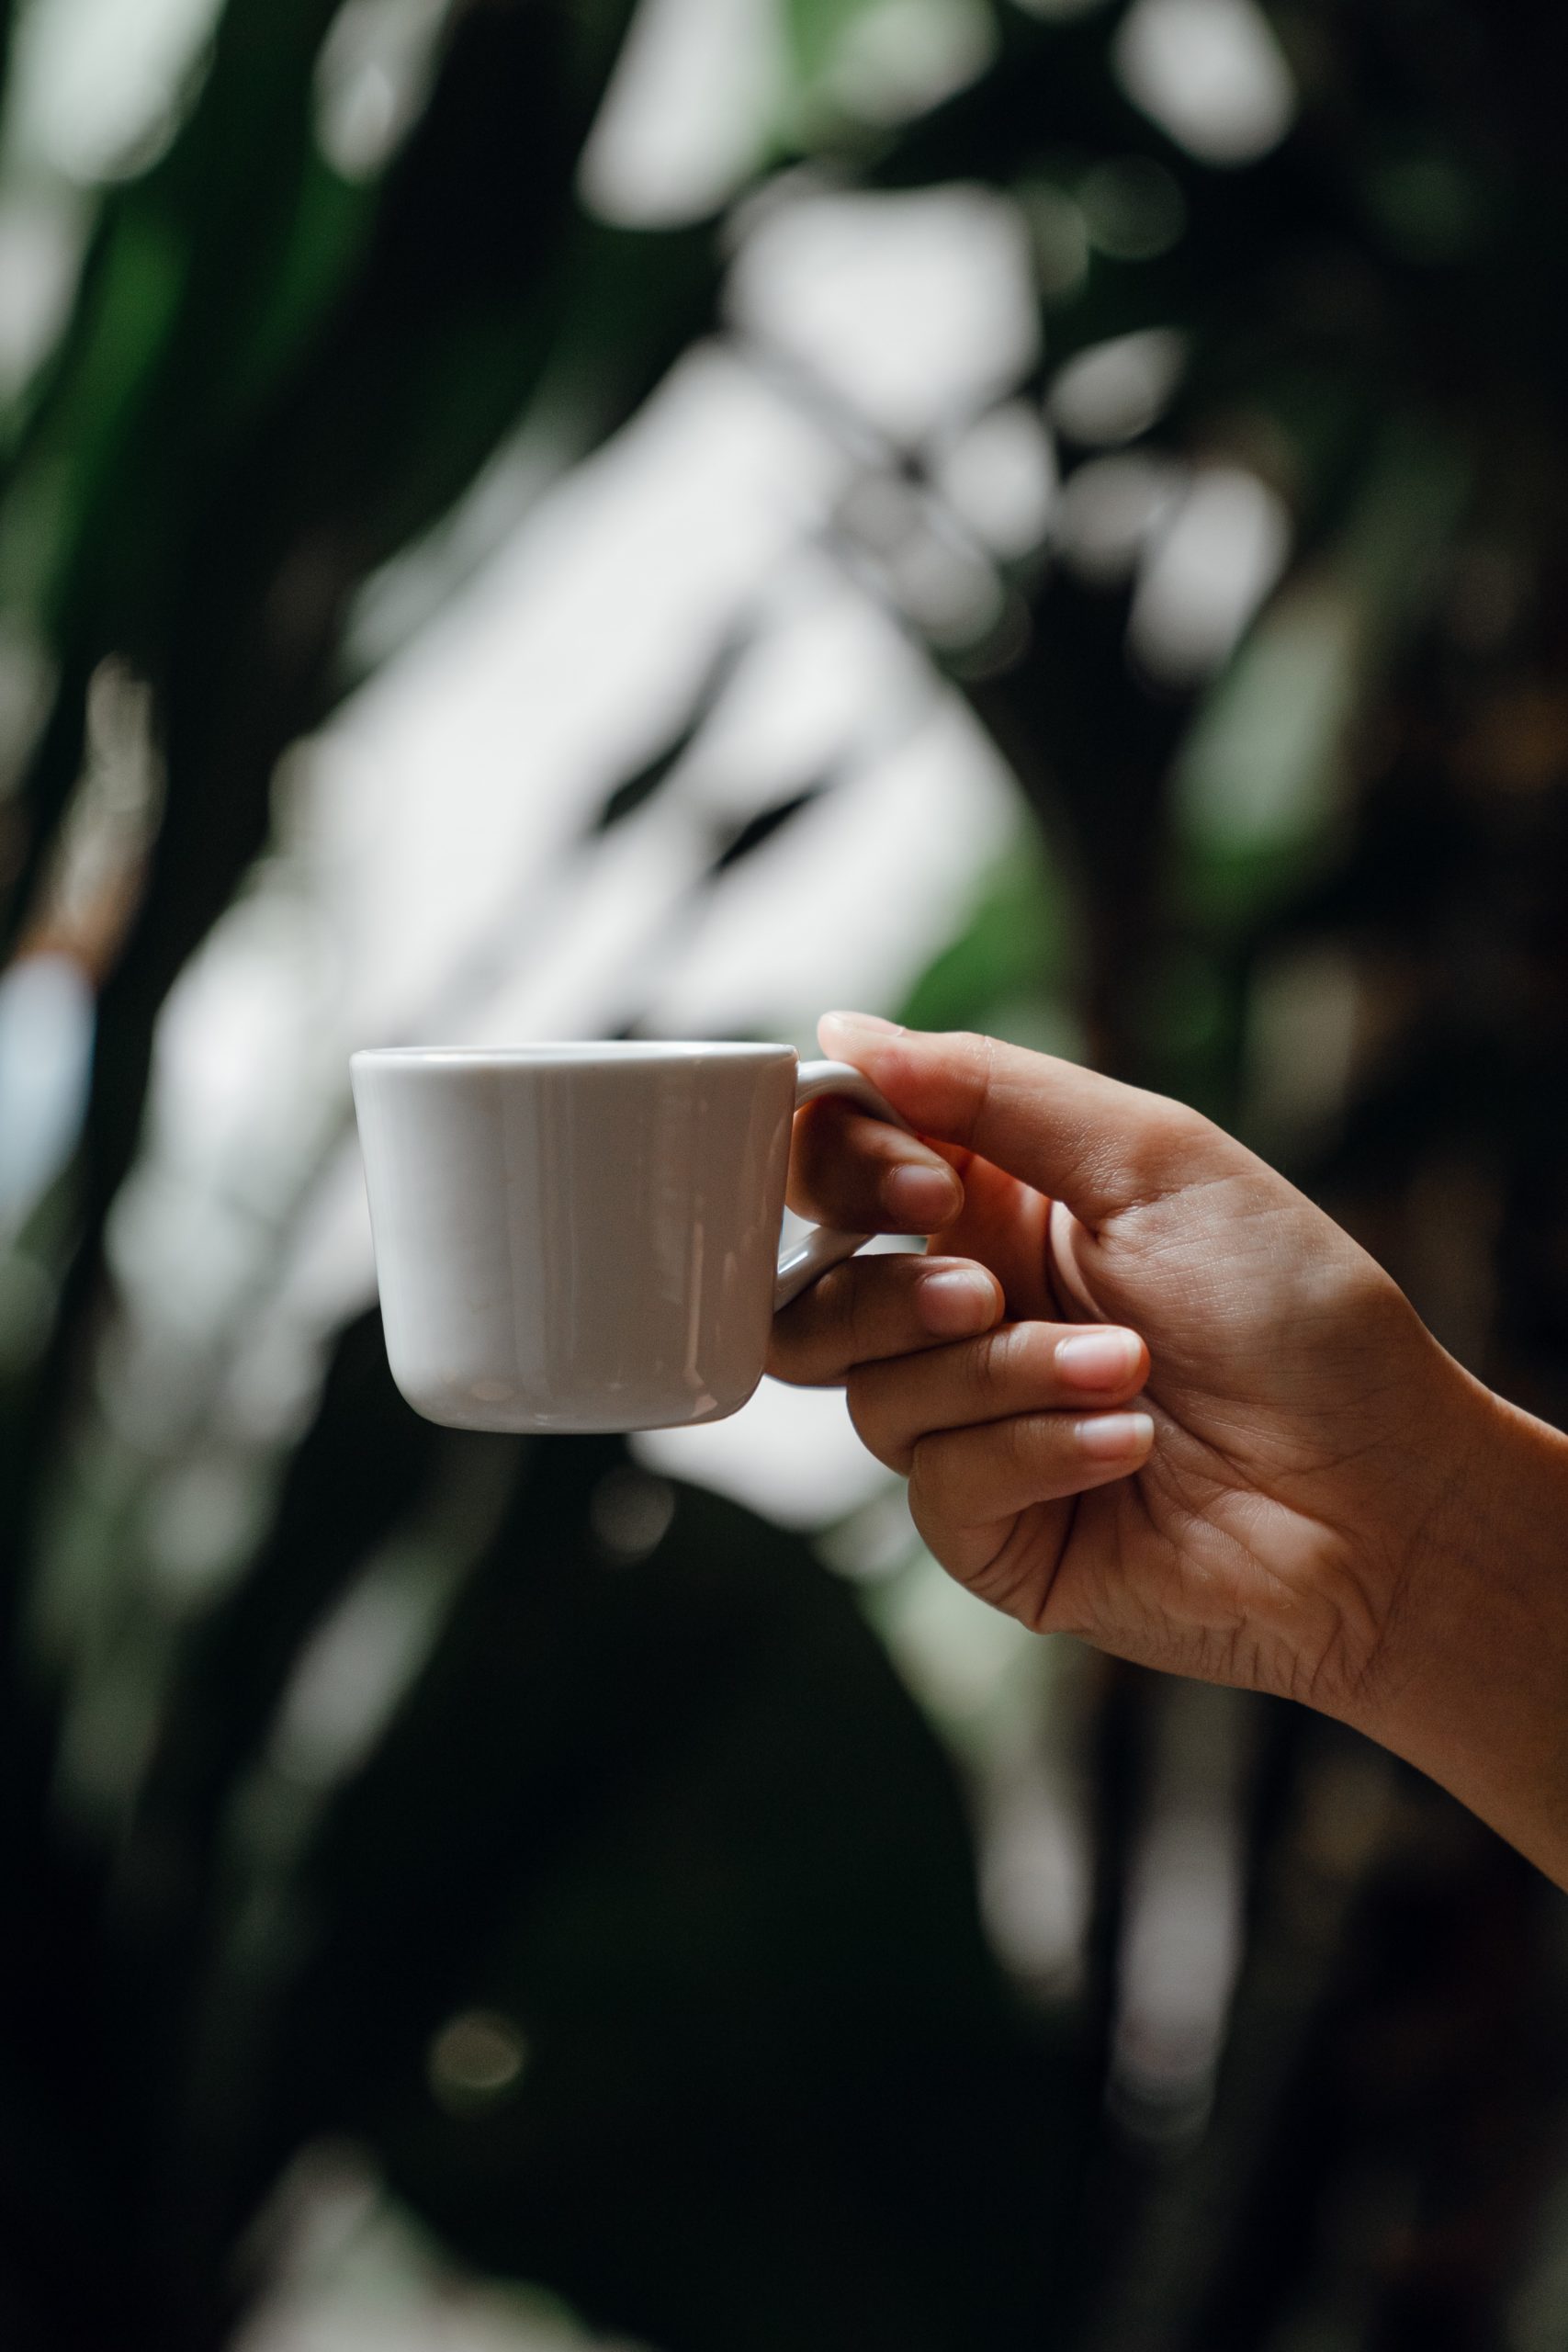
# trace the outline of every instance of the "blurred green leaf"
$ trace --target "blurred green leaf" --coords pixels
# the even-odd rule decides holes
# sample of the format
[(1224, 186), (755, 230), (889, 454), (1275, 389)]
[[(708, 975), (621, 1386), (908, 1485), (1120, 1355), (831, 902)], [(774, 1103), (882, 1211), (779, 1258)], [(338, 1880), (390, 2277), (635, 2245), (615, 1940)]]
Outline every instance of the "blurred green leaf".
[(1071, 978), (1074, 949), (1072, 911), (1040, 843), (1027, 838), (987, 876), (963, 930), (927, 967), (902, 1006), (901, 1017), (907, 1024), (924, 1031), (986, 1026), (1007, 1004), (1056, 997), (1066, 990)]
[(1410, 628), (1419, 620), (1447, 539), (1462, 515), (1467, 480), (1456, 455), (1423, 434), (1386, 434), (1367, 464), (1363, 491), (1338, 542), (1278, 596), (1206, 698), (1182, 747), (1172, 778), (1172, 811), (1192, 903), (1221, 932), (1256, 921), (1261, 908), (1303, 887), (1322, 866), (1348, 818), (1353, 790), (1353, 728), (1379, 690)]

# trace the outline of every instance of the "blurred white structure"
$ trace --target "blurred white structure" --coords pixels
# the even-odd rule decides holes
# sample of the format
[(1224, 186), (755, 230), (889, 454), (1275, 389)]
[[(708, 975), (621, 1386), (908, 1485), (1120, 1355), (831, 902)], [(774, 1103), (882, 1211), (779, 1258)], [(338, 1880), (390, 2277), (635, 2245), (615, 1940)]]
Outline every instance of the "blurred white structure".
[(0, 1227), (26, 1212), (69, 1152), (74, 1141), (85, 1105), (93, 1029), (93, 1000), (87, 981), (73, 960), (59, 954), (28, 957), (0, 975)]
[(773, 0), (646, 0), (636, 15), (582, 161), (580, 187), (585, 202), (606, 220), (640, 227), (668, 226), (705, 217), (723, 205), (762, 162), (782, 82), (784, 28)]
[(17, 11), (3, 139), (13, 162), (41, 163), (76, 181), (93, 182), (143, 166), (172, 132), (183, 100), (198, 77), (202, 53), (221, 4), (217, 0), (32, 0)]
[(1110, 2086), (1111, 2102), (1124, 2128), (1139, 2138), (1180, 2142), (1196, 2136), (1207, 2116), (1242, 1947), (1243, 1838), (1239, 1802), (1253, 1721), (1228, 1690), (1175, 1679), (1162, 1690), (1156, 1757), (1129, 1874)]
[(591, 2333), (545, 2293), (475, 2281), (455, 2269), (422, 2230), (390, 2201), (366, 2158), (352, 2146), (333, 2143), (309, 2148), (287, 2175), (261, 2227), (271, 2254), (269, 2291), (235, 2337), (234, 2352), (637, 2352), (637, 2347)]
[(1165, 684), (1195, 686), (1221, 667), (1284, 569), (1291, 544), (1290, 518), (1283, 500), (1257, 475), (1239, 466), (1215, 464), (1198, 469), (1152, 548), (1139, 581), (1130, 620), (1130, 647), (1146, 670)]
[(1268, 153), (1288, 131), (1295, 113), (1295, 91), (1287, 63), (1267, 18), (1252, 0), (1135, 0), (1116, 34), (1113, 57), (1127, 94), (1148, 116), (1203, 162), (1220, 165), (1243, 165)]
[(1077, 353), (1059, 371), (1052, 387), (1050, 408), (1054, 421), (1074, 439), (1096, 447), (1127, 442), (1145, 433), (1165, 410), (1180, 378), (1186, 354), (1185, 338), (1171, 329), (1151, 328), (1118, 336)]

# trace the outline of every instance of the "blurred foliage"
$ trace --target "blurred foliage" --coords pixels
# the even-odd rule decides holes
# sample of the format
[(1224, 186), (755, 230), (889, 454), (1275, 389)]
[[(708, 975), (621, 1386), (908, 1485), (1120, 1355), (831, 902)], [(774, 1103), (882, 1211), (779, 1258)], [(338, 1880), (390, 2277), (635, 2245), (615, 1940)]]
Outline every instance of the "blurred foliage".
[[(840, 1580), (804, 1542), (694, 1491), (668, 1496), (610, 1444), (459, 1440), (414, 1422), (389, 1385), (374, 1320), (352, 1323), (229, 1586), (188, 1623), (136, 1618), (147, 1532), (82, 1442), (110, 1298), (104, 1230), (138, 1146), (159, 1008), (267, 841), (276, 763), (353, 683), (355, 598), (527, 435), (569, 465), (620, 427), (720, 311), (737, 210), (668, 229), (614, 227), (584, 209), (577, 164), (626, 30), (626, 0), (471, 0), (441, 18), (429, 91), (385, 167), (345, 177), (317, 143), (314, 76), (338, 0), (229, 0), (164, 152), (101, 187), (70, 320), (9, 414), (0, 507), (0, 594), (46, 690), (0, 821), (6, 944), (37, 941), (109, 662), (149, 693), (163, 796), (111, 921), (90, 934), (97, 1037), (81, 1148), (24, 1237), (36, 1311), (5, 1357), (1, 1600), (0, 2335), (6, 2346), (191, 2351), (226, 2342), (266, 2270), (260, 2216), (303, 2149), (351, 2140), (463, 2260), (564, 2294), (589, 2322), (665, 2346), (1461, 2346), (1559, 2341), (1568, 2080), (1561, 1908), (1531, 1873), (1434, 1792), (1325, 1724), (1226, 1694), (1199, 1717), (1147, 1677), (1090, 1660), (1048, 1688), (1029, 1738), (1074, 1766), (1089, 1838), (1088, 1940), (1071, 1980), (1010, 1981), (980, 1928), (973, 1816), (955, 1764)], [(1366, 0), (1270, 11), (1296, 116), (1258, 155), (1206, 159), (1133, 101), (1126, 7), (963, 10), (949, 95), (868, 119), (845, 64), (877, 12), (840, 0), (791, 0), (781, 48), (791, 81), (756, 160), (886, 191), (978, 181), (1013, 198), (1032, 237), (1045, 355), (1023, 391), (1055, 424), (1066, 513), (1085, 512), (1134, 445), (1186, 487), (1238, 468), (1289, 515), (1289, 560), (1256, 618), (1207, 662), (1163, 672), (1140, 636), (1135, 565), (1094, 563), (1066, 533), (992, 560), (973, 628), (932, 629), (927, 651), (1005, 755), (1035, 831), (912, 995), (913, 1019), (990, 1023), (1189, 1096), (1258, 1140), (1370, 1242), (1473, 1369), (1552, 1419), (1568, 1418), (1568, 629), (1560, 26), (1544, 0)], [(1239, 1837), (1244, 1946), (1217, 2083), (1168, 2110), (1126, 2057), (1128, 1937), (1170, 1792)], [(44, 1562), (65, 1527), (136, 1687), (107, 1730), (112, 1820), (73, 1810)], [(411, 1662), (389, 1711), (338, 1753), (299, 1711), (312, 1660), (374, 1626)], [(1179, 333), (1166, 397), (1096, 436), (1062, 370), (1117, 337)], [(659, 794), (725, 691), (730, 647), (670, 734), (603, 807), (596, 837)], [(942, 450), (887, 444), (856, 425), (866, 472), (940, 502)], [(818, 775), (711, 843), (714, 873), (753, 853), (836, 780)]]

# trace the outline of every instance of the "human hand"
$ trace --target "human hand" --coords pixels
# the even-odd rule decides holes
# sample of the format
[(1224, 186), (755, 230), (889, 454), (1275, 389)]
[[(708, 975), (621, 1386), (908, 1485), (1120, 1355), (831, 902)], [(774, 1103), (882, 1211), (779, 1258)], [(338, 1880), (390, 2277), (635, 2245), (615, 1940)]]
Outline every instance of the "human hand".
[[(1446, 1355), (1390, 1277), (1327, 1216), (1243, 1146), (1183, 1106), (1065, 1063), (971, 1035), (928, 1036), (836, 1014), (821, 1024), (823, 1049), (861, 1068), (942, 1157), (829, 1100), (811, 1106), (797, 1122), (791, 1199), (805, 1213), (852, 1229), (931, 1229), (929, 1255), (863, 1257), (833, 1269), (777, 1319), (770, 1369), (787, 1381), (846, 1384), (854, 1426), (877, 1457), (909, 1477), (911, 1512), (929, 1548), (964, 1584), (1034, 1628), (1077, 1633), (1123, 1658), (1295, 1697), (1366, 1727), (1458, 1786), (1464, 1771), (1430, 1762), (1452, 1726), (1412, 1722), (1411, 1683), (1451, 1696), (1466, 1672), (1461, 1560), (1486, 1574), (1476, 1505), (1529, 1469), (1562, 1482), (1564, 1442), (1492, 1396)], [(890, 1174), (920, 1170), (905, 1204), (885, 1189)], [(1568, 1711), (1568, 1625), (1563, 1626), (1562, 1705)]]

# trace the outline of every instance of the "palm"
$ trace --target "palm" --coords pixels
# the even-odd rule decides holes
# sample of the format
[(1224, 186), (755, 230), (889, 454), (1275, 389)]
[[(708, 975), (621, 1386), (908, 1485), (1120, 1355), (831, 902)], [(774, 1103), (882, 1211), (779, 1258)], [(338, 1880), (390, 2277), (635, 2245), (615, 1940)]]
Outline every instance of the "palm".
[(1300, 1691), (1331, 1683), (1348, 1636), (1360, 1632), (1354, 1600), (1368, 1566), (1359, 1554), (1393, 1458), (1414, 1457), (1427, 1416), (1433, 1345), (1395, 1286), (1359, 1249), (1273, 1171), (1235, 1145), (1234, 1164), (1088, 1230), (1066, 1208), (987, 1162), (956, 1154), (967, 1187), (964, 1213), (932, 1246), (981, 1260), (1000, 1278), (1011, 1317), (1113, 1321), (1143, 1333), (1152, 1362), (1143, 1401), (1156, 1418), (1156, 1445), (1142, 1470), (1110, 1486), (1021, 1512), (984, 1578), (985, 1594), (1041, 1627), (1078, 1632), (1123, 1657), (1209, 1679)]

